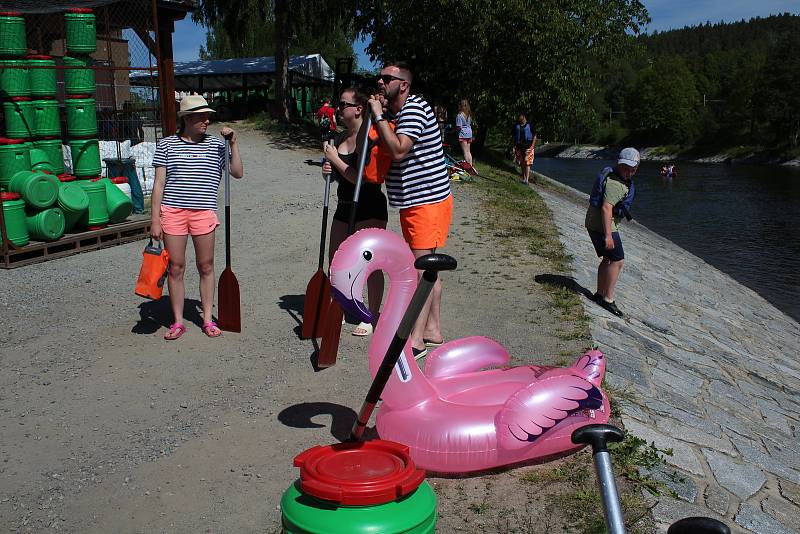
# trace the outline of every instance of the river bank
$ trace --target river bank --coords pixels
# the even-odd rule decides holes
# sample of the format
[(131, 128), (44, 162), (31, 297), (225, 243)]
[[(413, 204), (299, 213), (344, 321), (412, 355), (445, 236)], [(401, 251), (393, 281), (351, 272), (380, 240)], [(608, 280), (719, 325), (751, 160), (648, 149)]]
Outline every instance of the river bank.
[[(655, 521), (662, 527), (678, 518), (691, 515), (707, 515), (720, 518), (741, 532), (784, 533), (800, 531), (800, 450), (797, 445), (800, 426), (800, 368), (795, 355), (800, 338), (800, 325), (754, 292), (635, 221), (622, 227), (627, 260), (617, 290), (617, 300), (627, 317), (618, 319), (585, 298), (593, 339), (608, 357), (607, 383), (623, 392), (622, 421), (628, 430), (674, 453), (666, 458), (681, 476), (666, 479), (678, 498), (660, 496), (653, 510)], [(587, 296), (594, 291), (598, 261), (582, 225), (588, 196), (538, 174), (542, 184), (535, 187), (552, 212), (566, 250), (573, 255), (573, 278), (563, 282), (573, 290)]]
[[(789, 158), (782, 154), (775, 151), (767, 151), (751, 150), (745, 147), (737, 147), (721, 151), (709, 151), (699, 148), (691, 148), (683, 150), (679, 150), (674, 147), (657, 147), (641, 147), (640, 152), (643, 161), (667, 162), (684, 161), (699, 163), (770, 165), (780, 165), (792, 167), (800, 167), (800, 157)], [(620, 148), (594, 145), (574, 145), (555, 143), (548, 143), (537, 148), (537, 155), (547, 157), (586, 159), (614, 159)]]

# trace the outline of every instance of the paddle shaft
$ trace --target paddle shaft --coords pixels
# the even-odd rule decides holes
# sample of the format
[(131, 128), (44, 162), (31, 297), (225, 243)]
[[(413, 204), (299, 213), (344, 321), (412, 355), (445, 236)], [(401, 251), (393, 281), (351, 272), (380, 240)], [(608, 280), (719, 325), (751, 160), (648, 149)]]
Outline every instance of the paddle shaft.
[(362, 437), (372, 413), (383, 392), (392, 372), (400, 357), (418, 317), (428, 298), (438, 277), (438, 273), (433, 270), (425, 270), (408, 307), (390, 344), (367, 394), (351, 432), (351, 440), (360, 440)]
[(226, 257), (226, 268), (231, 268), (231, 248), (230, 244), (231, 240), (230, 235), (230, 142), (228, 137), (225, 137), (225, 203), (225, 235)]
[(355, 187), (354, 196), (349, 219), (347, 235), (348, 237), (354, 233), (355, 228), (357, 211), (361, 187), (363, 180), (363, 174), (369, 149), (369, 134), (372, 124), (372, 115), (368, 113), (367, 115), (362, 147), (359, 156), (359, 162), (358, 171)]
[[(329, 198), (331, 174), (329, 173), (324, 175), (325, 181), (324, 199), (320, 246), (319, 251), (318, 270), (322, 269), (324, 261), (327, 225), (329, 206)], [(323, 157), (323, 165), (326, 161)]]

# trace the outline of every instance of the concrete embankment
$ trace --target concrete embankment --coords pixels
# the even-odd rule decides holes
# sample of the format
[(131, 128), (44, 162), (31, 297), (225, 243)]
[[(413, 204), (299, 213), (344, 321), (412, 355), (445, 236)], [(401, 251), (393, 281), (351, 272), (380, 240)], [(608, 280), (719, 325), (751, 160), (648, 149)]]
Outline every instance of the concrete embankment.
[[(780, 533), (800, 531), (800, 423), (800, 364), (797, 359), (800, 342), (800, 325), (748, 288), (635, 221), (621, 227), (626, 257), (615, 298), (626, 317), (617, 318), (587, 299), (584, 304), (591, 319), (592, 338), (608, 357), (607, 382), (620, 394), (624, 425), (630, 432), (673, 452), (667, 461), (680, 478), (661, 471), (654, 474), (674, 490), (678, 498), (662, 495), (652, 510), (661, 527), (683, 516), (704, 515), (720, 518), (739, 532)], [(583, 226), (587, 196), (540, 175), (541, 182), (555, 185), (536, 188), (551, 210), (566, 250), (573, 256), (574, 287), (588, 295), (594, 293), (598, 260)]]

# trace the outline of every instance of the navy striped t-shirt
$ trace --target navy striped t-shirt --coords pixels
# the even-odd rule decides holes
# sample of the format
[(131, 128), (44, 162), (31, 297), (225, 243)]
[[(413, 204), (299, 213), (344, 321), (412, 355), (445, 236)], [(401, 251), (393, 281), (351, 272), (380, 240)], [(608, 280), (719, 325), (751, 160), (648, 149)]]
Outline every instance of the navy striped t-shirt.
[(443, 201), (451, 194), (449, 177), (444, 162), (441, 133), (433, 111), (426, 101), (415, 95), (410, 95), (397, 116), (396, 134), (403, 134), (411, 138), (414, 142), (409, 152), (402, 160), (393, 162), (385, 182), (390, 205), (399, 209)]
[(156, 147), (153, 158), (153, 167), (166, 167), (166, 180), (162, 200), (162, 205), (178, 208), (217, 210), (217, 198), (221, 175), (224, 167), (225, 147), (222, 140), (217, 137), (208, 135), (199, 143), (191, 143), (176, 135), (161, 138)]

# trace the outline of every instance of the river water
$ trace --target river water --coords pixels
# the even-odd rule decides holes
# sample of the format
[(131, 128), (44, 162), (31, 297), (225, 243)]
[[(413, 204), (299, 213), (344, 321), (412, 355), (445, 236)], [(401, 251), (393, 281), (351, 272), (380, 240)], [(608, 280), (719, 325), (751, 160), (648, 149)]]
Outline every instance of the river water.
[[(660, 163), (643, 162), (635, 178), (636, 192), (632, 213), (636, 220), (749, 287), (795, 320), (800, 320), (800, 169), (775, 166), (755, 166), (681, 163), (678, 167), (679, 175), (671, 180), (660, 178)], [(601, 160), (537, 158), (533, 170), (589, 194), (597, 171), (614, 162)], [(624, 241), (624, 222), (621, 231)]]

